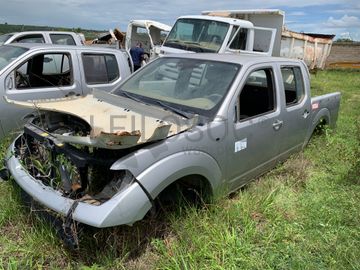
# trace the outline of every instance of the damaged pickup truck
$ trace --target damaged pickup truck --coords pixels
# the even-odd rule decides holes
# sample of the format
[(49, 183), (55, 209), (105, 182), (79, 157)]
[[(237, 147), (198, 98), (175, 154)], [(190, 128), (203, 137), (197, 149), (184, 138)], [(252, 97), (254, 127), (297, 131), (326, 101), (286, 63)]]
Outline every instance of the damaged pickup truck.
[(130, 225), (144, 217), (158, 199), (175, 197), (175, 191), (181, 191), (183, 196), (212, 195), (224, 190), (234, 191), (306, 145), (317, 126), (324, 123), (334, 128), (337, 118), (341, 93), (335, 93), (310, 98), (310, 78), (306, 65), (299, 60), (250, 55), (210, 54), (183, 54), (158, 58), (128, 78), (115, 90), (110, 93), (96, 91), (84, 97), (70, 97), (47, 101), (8, 101), (24, 107), (35, 108), (39, 113), (25, 125), (24, 132), (10, 145), (6, 159), (7, 169), (21, 188), (34, 199), (64, 217), (96, 227), (107, 227), (125, 224)]

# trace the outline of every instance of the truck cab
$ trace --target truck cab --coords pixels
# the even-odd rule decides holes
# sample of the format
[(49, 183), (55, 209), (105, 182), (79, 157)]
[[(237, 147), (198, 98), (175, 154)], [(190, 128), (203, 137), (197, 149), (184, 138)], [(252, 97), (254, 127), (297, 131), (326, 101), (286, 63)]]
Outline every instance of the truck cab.
[(165, 39), (171, 29), (171, 26), (158, 22), (150, 20), (132, 20), (129, 24), (127, 29), (125, 45), (125, 48), (128, 52), (133, 47), (139, 42), (141, 42), (145, 53), (151, 58), (156, 57), (157, 50), (155, 48), (161, 45)]
[(226, 53), (255, 53), (261, 55), (276, 56), (280, 56), (280, 48), (281, 32), (284, 16), (282, 11), (278, 10), (266, 10), (262, 11), (256, 10), (238, 10), (236, 11), (204, 11), (203, 15), (185, 16), (178, 18), (161, 48), (160, 54), (176, 53), (183, 52), (203, 52)]

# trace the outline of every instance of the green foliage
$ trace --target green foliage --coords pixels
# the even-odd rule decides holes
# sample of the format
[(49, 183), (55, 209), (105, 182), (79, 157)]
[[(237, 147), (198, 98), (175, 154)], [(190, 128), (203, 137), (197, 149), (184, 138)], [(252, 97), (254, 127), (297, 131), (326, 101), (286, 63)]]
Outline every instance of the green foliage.
[(336, 130), (325, 129), (324, 133), (312, 138), (309, 144), (303, 152), (295, 155), (265, 175), (254, 181), (231, 197), (223, 198), (201, 209), (191, 208), (167, 215), (165, 219), (152, 219), (136, 223), (133, 227), (123, 227), (100, 230), (86, 230), (83, 235), (80, 250), (75, 256), (65, 251), (54, 232), (47, 224), (35, 218), (22, 208), (18, 198), (18, 190), (13, 188), (9, 182), (0, 182), (0, 263), (6, 269), (41, 268), (94, 269), (360, 269), (359, 251), (360, 247), (360, 108), (360, 72), (347, 70), (334, 70), (330, 71), (320, 71), (312, 77), (312, 91), (313, 96), (340, 90), (342, 94), (341, 106)]
[(50, 26), (45, 26), (23, 25), (16, 25), (10, 24), (4, 23), (6, 24), (0, 24), (0, 34), (4, 34), (13, 32), (32, 31), (69, 31), (73, 32), (82, 33), (84, 34), (87, 40), (91, 40), (97, 37), (97, 35), (101, 33), (106, 32), (106, 30), (97, 30), (83, 29), (79, 27), (75, 28), (54, 27)]
[(354, 41), (352, 39), (348, 38), (340, 38), (335, 41), (336, 43), (341, 42), (353, 43)]

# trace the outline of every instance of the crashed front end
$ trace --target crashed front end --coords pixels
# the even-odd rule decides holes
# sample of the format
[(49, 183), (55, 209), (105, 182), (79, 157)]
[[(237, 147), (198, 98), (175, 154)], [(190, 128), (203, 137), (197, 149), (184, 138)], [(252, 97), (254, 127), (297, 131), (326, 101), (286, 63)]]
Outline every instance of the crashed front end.
[[(142, 147), (163, 139), (177, 132), (171, 132), (172, 125), (159, 119), (152, 118), (145, 121), (156, 123), (155, 127), (151, 125), (147, 131), (152, 131), (146, 136), (142, 136), (146, 129), (140, 130), (135, 129), (136, 124), (127, 130), (111, 131), (90, 121), (86, 121), (86, 113), (82, 109), (82, 114), (77, 115), (73, 112), (64, 112), (55, 107), (62, 108), (68, 106), (79, 109), (86, 98), (79, 98), (79, 102), (71, 104), (48, 103), (36, 104), (37, 108), (41, 109), (39, 115), (30, 120), (25, 126), (23, 134), (18, 137), (9, 148), (6, 160), (8, 170), (20, 187), (34, 199), (64, 217), (95, 227), (107, 227), (133, 223), (143, 218), (152, 205), (152, 199), (147, 192), (129, 170), (112, 170), (111, 167), (114, 162), (134, 152)], [(95, 96), (90, 96), (91, 102), (99, 102), (109, 110), (114, 106)], [(122, 107), (117, 108), (131, 114), (132, 109)], [(156, 111), (151, 113), (156, 116)]]
[(131, 151), (115, 151), (100, 149), (80, 148), (71, 144), (61, 143), (49, 133), (36, 127), (33, 123), (28, 123), (24, 129), (24, 134), (18, 137), (9, 148), (7, 160), (7, 168), (19, 186), (35, 200), (65, 217), (69, 216), (74, 220), (96, 227), (106, 227), (124, 224), (131, 224), (142, 218), (151, 206), (149, 198), (131, 173), (125, 170), (119, 171), (110, 170), (111, 164), (121, 156), (125, 155)]

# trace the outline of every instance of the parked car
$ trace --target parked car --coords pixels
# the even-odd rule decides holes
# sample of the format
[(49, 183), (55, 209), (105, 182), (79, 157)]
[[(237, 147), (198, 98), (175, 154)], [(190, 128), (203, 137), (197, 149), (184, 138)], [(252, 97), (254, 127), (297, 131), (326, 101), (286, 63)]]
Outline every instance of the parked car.
[(34, 199), (54, 211), (73, 220), (96, 227), (107, 227), (133, 223), (142, 219), (158, 199), (175, 197), (175, 190), (181, 191), (184, 196), (198, 194), (208, 195), (234, 191), (294, 153), (305, 147), (317, 126), (322, 122), (334, 127), (338, 116), (340, 92), (310, 98), (310, 78), (306, 65), (300, 60), (248, 55), (214, 54), (185, 54), (164, 56), (153, 61), (127, 79), (115, 90), (110, 93), (96, 91), (85, 97), (69, 97), (59, 101), (13, 102), (18, 105), (39, 110), (39, 114), (25, 125), (24, 132), (10, 146), (6, 159), (7, 169), (21, 188)]
[[(82, 96), (88, 94), (94, 89), (109, 91), (117, 87), (123, 79), (129, 76), (131, 72), (129, 65), (131, 58), (127, 52), (118, 50), (83, 46), (68, 46), (44, 44), (16, 44), (0, 46), (0, 95), (9, 99), (21, 101), (30, 100), (63, 98), (69, 96)], [(33, 109), (27, 109), (9, 104), (4, 98), (0, 98), (0, 138), (6, 136), (10, 131), (23, 126), (24, 121), (23, 116), (33, 111)]]
[(79, 46), (84, 45), (85, 39), (84, 35), (82, 34), (72, 32), (52, 31), (26, 31), (22, 32), (17, 32), (0, 35), (0, 45), (3, 45), (15, 43), (45, 43), (63, 45), (75, 45)]

